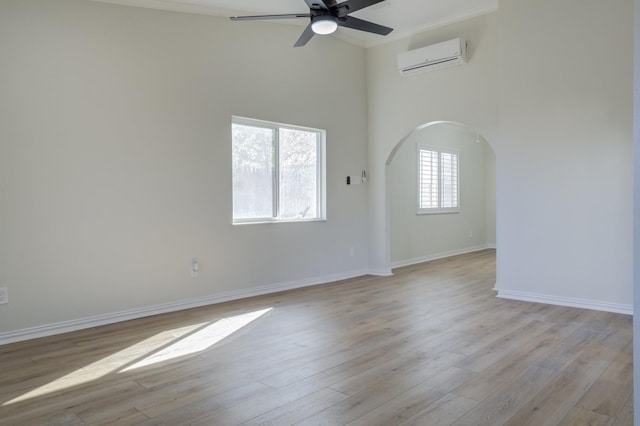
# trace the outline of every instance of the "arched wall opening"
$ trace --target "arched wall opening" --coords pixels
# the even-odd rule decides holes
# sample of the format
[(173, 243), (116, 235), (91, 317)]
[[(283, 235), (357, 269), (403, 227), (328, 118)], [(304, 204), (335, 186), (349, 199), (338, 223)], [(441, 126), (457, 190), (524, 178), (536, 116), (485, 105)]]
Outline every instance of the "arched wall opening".
[[(490, 248), (496, 248), (496, 188), (495, 153), (488, 141), (475, 129), (460, 123), (448, 121), (436, 121), (423, 124), (410, 132), (393, 147), (385, 163), (386, 257), (391, 269), (453, 255)], [(457, 153), (459, 162), (459, 211), (452, 213), (418, 214), (418, 147)]]

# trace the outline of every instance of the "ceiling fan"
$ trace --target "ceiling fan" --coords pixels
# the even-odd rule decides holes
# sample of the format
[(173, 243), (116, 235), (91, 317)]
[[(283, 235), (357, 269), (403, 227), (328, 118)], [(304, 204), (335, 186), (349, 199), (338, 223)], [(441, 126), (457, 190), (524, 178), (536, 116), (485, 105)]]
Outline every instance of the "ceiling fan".
[(309, 13), (293, 14), (268, 15), (246, 16), (230, 17), (234, 21), (309, 18), (310, 22), (293, 47), (299, 47), (307, 44), (314, 34), (319, 34), (323, 35), (333, 33), (340, 26), (381, 35), (387, 35), (394, 29), (356, 18), (348, 15), (353, 12), (357, 11), (381, 2), (385, 0), (347, 0), (339, 3), (335, 0), (304, 0), (309, 8)]

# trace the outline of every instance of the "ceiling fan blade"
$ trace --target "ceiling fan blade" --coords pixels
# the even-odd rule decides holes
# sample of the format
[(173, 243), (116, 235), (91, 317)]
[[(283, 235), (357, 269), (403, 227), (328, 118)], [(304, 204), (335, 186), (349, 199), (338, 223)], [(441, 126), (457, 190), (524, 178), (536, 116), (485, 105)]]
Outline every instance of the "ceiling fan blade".
[(349, 16), (342, 18), (338, 19), (338, 24), (343, 27), (350, 28), (358, 30), (377, 34), (382, 35), (387, 35), (394, 30), (391, 28), (387, 27), (367, 21), (356, 18)]
[(304, 31), (300, 37), (294, 45), (294, 47), (300, 47), (306, 45), (310, 40), (313, 37), (314, 33), (311, 27), (311, 24), (309, 24)]
[(311, 16), (308, 12), (303, 14), (291, 14), (269, 15), (242, 16), (230, 17), (231, 20), (236, 21), (259, 20), (282, 19), (310, 18)]
[(347, 0), (347, 1), (340, 3), (337, 8), (339, 17), (343, 17), (349, 14), (359, 10), (373, 5), (381, 2), (385, 0)]

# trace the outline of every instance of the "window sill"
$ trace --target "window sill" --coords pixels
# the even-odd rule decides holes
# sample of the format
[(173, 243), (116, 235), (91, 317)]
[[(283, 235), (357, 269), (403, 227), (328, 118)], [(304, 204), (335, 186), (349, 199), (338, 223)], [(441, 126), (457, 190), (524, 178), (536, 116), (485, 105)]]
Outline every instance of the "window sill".
[(271, 224), (279, 224), (298, 223), (321, 222), (325, 222), (328, 220), (325, 218), (314, 218), (312, 219), (305, 219), (271, 220), (260, 220), (262, 219), (255, 220), (247, 219), (249, 220), (235, 221), (231, 224), (235, 226), (238, 225), (248, 225)]
[(445, 214), (453, 214), (460, 213), (460, 210), (435, 210), (433, 211), (419, 211), (415, 214), (418, 215), (426, 215)]

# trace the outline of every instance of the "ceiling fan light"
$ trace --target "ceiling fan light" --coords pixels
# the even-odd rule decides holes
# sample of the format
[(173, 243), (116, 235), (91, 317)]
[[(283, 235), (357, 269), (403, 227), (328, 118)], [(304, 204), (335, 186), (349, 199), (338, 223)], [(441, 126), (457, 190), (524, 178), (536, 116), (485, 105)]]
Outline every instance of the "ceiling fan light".
[(335, 19), (331, 16), (321, 16), (315, 18), (311, 24), (311, 28), (315, 34), (324, 35), (331, 34), (337, 30), (338, 25)]

